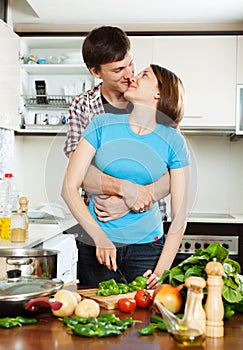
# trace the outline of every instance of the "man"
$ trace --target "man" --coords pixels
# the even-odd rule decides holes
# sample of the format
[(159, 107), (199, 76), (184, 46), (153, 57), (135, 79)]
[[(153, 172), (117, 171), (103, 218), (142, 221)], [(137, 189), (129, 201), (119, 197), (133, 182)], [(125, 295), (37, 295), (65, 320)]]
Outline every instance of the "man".
[[(134, 66), (129, 39), (125, 33), (120, 28), (108, 26), (102, 26), (91, 31), (84, 40), (82, 51), (84, 61), (91, 74), (96, 78), (101, 79), (102, 83), (99, 84), (92, 89), (77, 96), (72, 100), (69, 111), (69, 127), (64, 149), (65, 154), (70, 158), (75, 150), (83, 132), (93, 117), (99, 114), (105, 113), (120, 114), (129, 113), (132, 109), (132, 105), (126, 101), (123, 94), (127, 90), (130, 80), (134, 74)], [(88, 192), (96, 194), (105, 194), (96, 197), (95, 202), (95, 210), (97, 217), (100, 221), (106, 221), (113, 220), (127, 214), (128, 211), (132, 210), (136, 212), (148, 210), (152, 207), (153, 199), (149, 186), (136, 185), (131, 182), (115, 178), (101, 172), (93, 166), (90, 166), (88, 170), (82, 187)], [(80, 228), (78, 241), (77, 245), (79, 250), (79, 260), (77, 276), (82, 284), (82, 255), (83, 243), (93, 244), (88, 235)], [(154, 185), (159, 194), (158, 198), (162, 198), (169, 193), (169, 175), (163, 175)], [(166, 217), (165, 208), (165, 203), (162, 199), (160, 208), (164, 217)], [(123, 193), (122, 196), (116, 194)]]
[[(70, 158), (72, 154), (75, 150), (83, 132), (92, 118), (96, 115), (108, 112), (114, 114), (129, 113), (133, 107), (125, 100), (123, 95), (129, 84), (129, 79), (134, 75), (134, 66), (129, 39), (125, 33), (120, 28), (108, 26), (102, 26), (91, 31), (86, 38), (83, 44), (82, 51), (84, 61), (91, 73), (95, 78), (102, 79), (102, 83), (90, 90), (80, 94), (74, 98), (70, 106), (69, 119), (69, 127), (64, 149), (65, 154)], [(101, 173), (95, 168), (91, 166), (88, 171), (83, 187), (90, 193), (104, 193), (110, 197), (97, 197), (96, 202), (96, 214), (99, 219), (105, 221), (114, 219), (125, 214), (130, 210), (146, 210), (150, 208), (153, 200), (150, 193), (149, 189), (144, 186), (137, 187)], [(168, 176), (163, 178), (161, 183), (165, 189), (161, 194), (168, 195), (169, 181)], [(117, 197), (116, 195), (118, 186), (123, 186), (124, 198)], [(165, 209), (163, 200), (161, 210)], [(157, 188), (160, 190), (160, 183)]]

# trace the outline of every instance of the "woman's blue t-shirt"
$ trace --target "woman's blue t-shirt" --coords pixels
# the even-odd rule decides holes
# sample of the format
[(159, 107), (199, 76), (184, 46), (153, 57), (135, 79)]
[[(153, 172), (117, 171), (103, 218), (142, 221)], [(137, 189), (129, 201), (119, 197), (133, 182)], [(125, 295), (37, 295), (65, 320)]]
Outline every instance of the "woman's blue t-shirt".
[[(114, 177), (125, 179), (137, 184), (145, 185), (153, 182), (157, 180), (170, 169), (180, 168), (189, 165), (189, 152), (184, 138), (178, 130), (158, 123), (156, 127), (151, 133), (143, 135), (139, 135), (133, 132), (129, 123), (129, 114), (116, 115), (110, 114), (103, 114), (94, 117), (84, 132), (82, 136), (96, 149), (96, 153), (92, 163), (103, 172)], [(123, 217), (104, 223), (97, 219), (95, 214), (93, 201), (91, 200), (89, 206), (89, 210), (94, 218), (107, 235), (111, 241), (125, 244), (140, 243), (146, 243), (155, 241), (163, 235), (163, 228), (161, 216), (157, 203), (154, 203), (152, 209), (142, 213), (136, 213), (131, 211)]]

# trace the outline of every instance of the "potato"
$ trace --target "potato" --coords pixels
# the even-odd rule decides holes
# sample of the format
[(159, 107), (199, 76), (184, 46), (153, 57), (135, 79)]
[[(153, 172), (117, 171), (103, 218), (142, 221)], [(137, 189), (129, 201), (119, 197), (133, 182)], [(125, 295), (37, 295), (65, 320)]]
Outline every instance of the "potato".
[(61, 302), (63, 304), (61, 308), (58, 310), (52, 310), (53, 315), (60, 317), (67, 317), (71, 316), (74, 312), (76, 307), (78, 304), (77, 298), (75, 296), (71, 291), (65, 290), (60, 290), (54, 295), (54, 299)]
[(78, 304), (81, 300), (81, 295), (74, 291), (71, 292), (74, 294), (74, 295), (77, 301)]
[(75, 315), (81, 317), (87, 318), (92, 317), (98, 317), (100, 312), (100, 308), (98, 303), (96, 301), (89, 299), (83, 299), (83, 300), (79, 302), (75, 309)]

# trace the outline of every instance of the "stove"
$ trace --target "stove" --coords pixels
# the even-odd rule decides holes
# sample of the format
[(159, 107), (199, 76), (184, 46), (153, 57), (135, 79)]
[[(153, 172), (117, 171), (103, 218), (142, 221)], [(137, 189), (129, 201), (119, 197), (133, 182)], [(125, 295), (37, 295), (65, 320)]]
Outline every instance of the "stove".
[[(229, 251), (229, 258), (230, 258), (239, 262), (241, 266), (241, 270), (243, 271), (243, 224), (238, 223), (232, 219), (227, 222), (222, 223), (220, 220), (224, 214), (221, 214), (219, 220), (220, 221), (212, 222), (208, 221), (203, 222), (199, 221), (188, 222), (187, 227), (177, 254), (175, 259), (173, 265), (176, 265), (187, 258), (194, 253), (198, 248), (204, 249), (214, 242), (218, 242)], [(164, 231), (166, 236), (169, 229), (170, 222), (164, 222)]]
[(222, 246), (229, 250), (229, 254), (232, 256), (233, 255), (237, 256), (238, 254), (239, 237), (237, 236), (222, 236), (202, 235), (184, 235), (178, 253), (185, 254), (191, 254), (195, 253), (196, 250), (200, 248), (204, 249), (206, 248), (211, 244), (215, 242), (219, 242)]

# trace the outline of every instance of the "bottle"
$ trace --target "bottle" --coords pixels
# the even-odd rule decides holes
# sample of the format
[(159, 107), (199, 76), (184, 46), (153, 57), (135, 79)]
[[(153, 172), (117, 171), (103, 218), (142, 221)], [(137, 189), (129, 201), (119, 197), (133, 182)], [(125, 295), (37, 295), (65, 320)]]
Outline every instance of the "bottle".
[(11, 209), (12, 210), (17, 210), (18, 208), (18, 200), (19, 194), (14, 183), (13, 173), (5, 173), (3, 181), (3, 184), (5, 193), (8, 197), (10, 203)]
[(185, 285), (188, 289), (187, 290), (187, 296), (183, 320), (192, 328), (195, 327), (196, 322), (205, 335), (206, 332), (206, 315), (204, 309), (202, 305), (202, 301), (204, 296), (203, 291), (206, 285), (206, 281), (202, 278), (197, 276), (190, 276), (185, 281)]
[(15, 187), (13, 183), (13, 177), (12, 173), (5, 173), (4, 178), (1, 182), (0, 193), (0, 238), (10, 240), (10, 232), (11, 214), (12, 210), (16, 210), (18, 207), (18, 194)]
[(11, 217), (11, 221), (10, 238), (11, 242), (25, 242), (26, 238), (26, 214), (20, 211), (13, 211)]
[(4, 178), (1, 182), (0, 195), (0, 235), (1, 239), (10, 239), (10, 230), (11, 210), (11, 205), (9, 195), (9, 179), (10, 174), (6, 174), (5, 173)]

